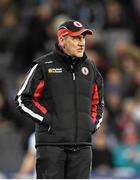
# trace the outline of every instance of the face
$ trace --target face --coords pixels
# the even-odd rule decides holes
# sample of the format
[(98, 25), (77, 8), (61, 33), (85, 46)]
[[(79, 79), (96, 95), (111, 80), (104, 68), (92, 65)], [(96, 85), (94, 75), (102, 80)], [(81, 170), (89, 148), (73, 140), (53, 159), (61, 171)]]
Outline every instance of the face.
[(62, 42), (59, 42), (65, 53), (72, 57), (79, 57), (77, 58), (83, 57), (83, 56), (85, 49), (85, 35), (81, 35), (77, 36), (69, 36), (63, 37), (60, 41)]

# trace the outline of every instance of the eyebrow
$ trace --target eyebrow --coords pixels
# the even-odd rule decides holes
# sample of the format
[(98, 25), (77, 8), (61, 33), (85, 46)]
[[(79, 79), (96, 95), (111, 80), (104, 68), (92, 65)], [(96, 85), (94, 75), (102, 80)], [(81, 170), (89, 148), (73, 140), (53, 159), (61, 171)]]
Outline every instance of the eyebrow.
[(75, 37), (81, 38), (86, 36), (82, 34), (77, 36), (72, 36), (70, 37), (74, 37), (77, 38)]

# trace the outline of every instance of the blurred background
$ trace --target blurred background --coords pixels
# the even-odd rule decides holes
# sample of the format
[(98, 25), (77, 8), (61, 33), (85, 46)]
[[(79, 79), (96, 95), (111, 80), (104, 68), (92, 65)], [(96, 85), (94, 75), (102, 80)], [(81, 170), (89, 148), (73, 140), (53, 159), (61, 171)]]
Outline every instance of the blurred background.
[[(29, 119), (22, 116), (16, 111), (14, 99), (20, 87), (22, 82), (34, 59), (49, 52), (54, 46), (56, 39), (56, 30), (59, 24), (68, 19), (73, 19), (78, 20), (94, 31), (94, 36), (87, 37), (87, 41), (86, 52), (91, 61), (95, 62), (104, 79), (105, 87), (105, 113), (104, 120), (100, 129), (93, 136), (93, 163), (92, 178), (140, 178), (140, 121), (140, 0), (0, 0), (0, 178), (6, 178), (6, 179), (18, 177), (19, 178), (25, 177), (30, 178), (34, 178), (34, 158), (27, 158), (27, 155), (32, 146), (30, 139), (34, 131), (34, 123)], [(35, 152), (33, 149), (32, 156), (35, 156)]]

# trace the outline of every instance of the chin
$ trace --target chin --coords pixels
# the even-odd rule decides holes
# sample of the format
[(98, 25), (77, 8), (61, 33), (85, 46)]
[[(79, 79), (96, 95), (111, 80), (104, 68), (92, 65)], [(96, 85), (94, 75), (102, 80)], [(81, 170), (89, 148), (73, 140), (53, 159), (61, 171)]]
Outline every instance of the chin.
[(83, 57), (83, 53), (80, 53), (76, 55), (78, 58), (79, 58)]

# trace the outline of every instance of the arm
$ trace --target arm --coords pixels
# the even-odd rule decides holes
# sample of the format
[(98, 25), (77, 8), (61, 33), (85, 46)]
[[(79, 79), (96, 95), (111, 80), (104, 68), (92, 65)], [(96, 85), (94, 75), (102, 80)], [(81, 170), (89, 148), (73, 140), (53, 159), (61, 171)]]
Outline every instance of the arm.
[(31, 69), (29, 72), (23, 85), (19, 91), (16, 97), (16, 105), (18, 110), (23, 113), (29, 116), (35, 121), (39, 122), (43, 122), (47, 124), (49, 122), (50, 116), (47, 109), (42, 105), (40, 104), (39, 99), (41, 98), (42, 94), (45, 84), (45, 82), (42, 71), (39, 65), (37, 64), (35, 64)]
[(92, 119), (95, 124), (95, 131), (99, 128), (101, 123), (103, 119), (103, 112), (104, 104), (103, 89), (103, 79), (101, 75), (95, 66), (95, 81), (93, 82), (92, 95), (92, 100), (91, 115)]
[(16, 176), (15, 179), (21, 179), (27, 176), (28, 176), (28, 174), (32, 171), (33, 171), (35, 164), (35, 160), (36, 162), (35, 158), (35, 154), (31, 153), (32, 152), (27, 152), (27, 153), (24, 158), (19, 171)]
[(31, 134), (30, 139), (29, 137), (28, 149), (24, 157), (22, 162), (18, 173), (17, 173), (15, 178), (18, 179), (22, 178), (20, 179), (22, 179), (29, 175), (29, 173), (35, 170), (36, 153), (35, 144), (35, 134), (33, 134), (35, 133)]

